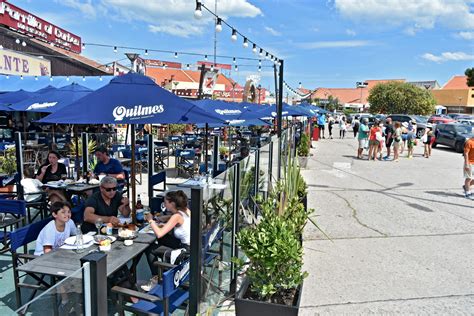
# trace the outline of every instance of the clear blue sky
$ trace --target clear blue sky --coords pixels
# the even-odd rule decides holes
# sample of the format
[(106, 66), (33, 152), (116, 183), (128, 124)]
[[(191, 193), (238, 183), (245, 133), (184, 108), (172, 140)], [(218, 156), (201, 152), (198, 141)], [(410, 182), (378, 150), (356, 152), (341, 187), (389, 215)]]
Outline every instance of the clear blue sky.
[[(300, 81), (305, 88), (328, 87), (355, 87), (355, 82), (367, 79), (379, 79), (436, 80), (442, 85), (454, 75), (463, 74), (466, 67), (474, 67), (474, 0), (466, 0), (244, 0), (221, 0), (217, 2), (217, 13), (223, 15), (223, 19), (268, 51), (285, 60), (285, 80), (296, 89)], [(194, 63), (213, 53), (214, 28), (210, 13), (203, 11), (203, 18), (197, 21), (193, 15), (195, 7), (194, 0), (11, 0), (10, 2), (34, 13), (82, 37), (84, 42), (201, 53), (203, 57), (193, 56), (179, 56), (178, 60), (184, 63)], [(243, 49), (241, 36), (235, 43), (230, 40), (231, 30), (225, 26), (218, 36), (217, 53), (221, 55), (256, 57), (249, 48)], [(241, 66), (238, 72), (231, 75), (242, 84), (250, 74), (261, 75), (262, 86), (273, 89), (273, 70), (266, 68), (259, 74), (257, 61), (236, 60)], [(115, 54), (112, 49), (87, 47), (84, 55), (104, 63), (123, 58), (123, 50)], [(176, 60), (172, 54), (156, 53), (148, 57), (165, 60)], [(214, 10), (214, 0), (202, 1)], [(231, 60), (218, 59), (217, 62), (231, 63)]]

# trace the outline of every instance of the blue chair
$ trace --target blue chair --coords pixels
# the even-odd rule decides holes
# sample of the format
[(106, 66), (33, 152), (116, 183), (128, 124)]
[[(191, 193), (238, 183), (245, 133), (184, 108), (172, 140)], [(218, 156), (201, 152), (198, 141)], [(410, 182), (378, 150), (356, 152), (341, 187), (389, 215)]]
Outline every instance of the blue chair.
[(193, 149), (179, 149), (181, 150), (177, 150), (177, 162), (178, 176), (183, 173), (189, 176), (189, 177), (193, 177), (194, 174), (196, 153)]
[(26, 202), (22, 200), (0, 199), (0, 215), (2, 216), (2, 220), (0, 224), (0, 228), (4, 229), (0, 233), (0, 237), (3, 247), (0, 251), (2, 253), (8, 251), (11, 243), (11, 232), (13, 229), (13, 227), (18, 228), (20, 223), (25, 224), (25, 220), (27, 212), (26, 209)]
[[(40, 277), (36, 275), (23, 273), (18, 270), (18, 267), (31, 260), (35, 259), (37, 256), (32, 255), (27, 252), (27, 248), (28, 244), (36, 240), (41, 231), (53, 218), (48, 218), (37, 222), (33, 223), (15, 230), (10, 234), (12, 259), (13, 270), (17, 308), (22, 307), (21, 294), (21, 288), (28, 288), (33, 290), (33, 292), (28, 300), (29, 301), (36, 295), (37, 290), (46, 290), (50, 285), (43, 280), (44, 276)], [(22, 283), (21, 280), (27, 276), (29, 276), (36, 280), (38, 284)], [(23, 247), (23, 252), (17, 252), (20, 247)]]
[(71, 211), (72, 215), (71, 218), (74, 222), (76, 225), (82, 223), (84, 219), (84, 214), (85, 206), (84, 202), (81, 201), (79, 204), (73, 207), (72, 207)]
[[(183, 284), (188, 281), (190, 273), (190, 262), (187, 260), (182, 263), (163, 273), (162, 282), (154, 286), (148, 293), (144, 293), (116, 286), (112, 287), (112, 291), (118, 295), (118, 311), (119, 315), (125, 315), (124, 310), (139, 314), (160, 315), (168, 316), (185, 303), (189, 298), (189, 291), (182, 288)], [(138, 298), (139, 302), (129, 305), (125, 304), (124, 298), (131, 296)]]

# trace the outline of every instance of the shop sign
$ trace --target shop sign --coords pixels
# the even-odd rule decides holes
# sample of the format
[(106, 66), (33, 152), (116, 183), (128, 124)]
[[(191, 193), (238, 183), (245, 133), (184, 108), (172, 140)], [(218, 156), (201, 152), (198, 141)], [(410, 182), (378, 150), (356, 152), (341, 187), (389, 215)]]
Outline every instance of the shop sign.
[(16, 31), (53, 44), (59, 47), (67, 49), (77, 53), (81, 53), (81, 38), (38, 17), (3, 0), (0, 0), (0, 25), (4, 25)]
[(182, 68), (182, 64), (177, 62), (164, 61), (152, 59), (143, 59), (145, 66), (150, 67), (162, 67), (165, 65), (169, 68), (181, 69)]
[(5, 49), (0, 49), (0, 74), (31, 76), (51, 76), (51, 68), (50, 61), (43, 58), (33, 57), (28, 55)]

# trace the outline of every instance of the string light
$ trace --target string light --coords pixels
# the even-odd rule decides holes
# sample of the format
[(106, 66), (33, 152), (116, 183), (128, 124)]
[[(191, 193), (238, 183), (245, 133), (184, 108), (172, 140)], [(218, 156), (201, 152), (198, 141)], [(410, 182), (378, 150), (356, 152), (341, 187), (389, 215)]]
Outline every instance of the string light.
[(208, 56), (206, 55), (205, 54), (204, 58), (207, 62), (208, 59)]
[(118, 51), (116, 46), (115, 45), (113, 50), (115, 54), (116, 52), (117, 54), (117, 50)]
[(38, 77), (36, 75), (35, 78), (36, 82), (38, 79)]
[(234, 67), (235, 71), (238, 71), (238, 65), (235, 65)]
[(188, 70), (190, 69), (190, 65), (188, 63), (186, 66), (187, 71)]
[(270, 53), (266, 52), (265, 59), (269, 60), (267, 59), (269, 59), (269, 54)]
[(0, 45), (0, 50), (3, 49), (3, 45)]
[(175, 59), (176, 58), (178, 58), (178, 53), (176, 51), (174, 54)]
[(194, 17), (197, 19), (200, 19), (202, 16), (202, 7), (201, 2), (197, 1), (196, 4), (196, 8), (194, 13)]
[(16, 44), (20, 44), (20, 39), (17, 38), (15, 41)]
[(53, 77), (51, 75), (50, 77), (50, 81), (53, 81)]
[(99, 79), (101, 81), (103, 81), (103, 79), (101, 75)]
[(256, 55), (257, 51), (257, 46), (254, 42), (252, 50), (254, 54), (255, 53)]
[(22, 41), (22, 46), (25, 47), (27, 46), (25, 45), (27, 45), (25, 41)]
[(263, 56), (263, 49), (261, 48), (260, 47), (259, 56)]
[(259, 73), (260, 71), (261, 73), (262, 68), (260, 65), (258, 68)]
[(246, 37), (244, 37), (243, 46), (244, 48), (248, 48), (248, 41)]
[(236, 58), (234, 56), (233, 61), (234, 65), (236, 62)]
[(221, 18), (217, 18), (216, 26), (215, 28), (216, 32), (221, 32), (222, 30), (222, 20)]
[(235, 42), (237, 39), (237, 31), (234, 29), (232, 29), (232, 33), (231, 40)]
[(85, 50), (86, 48), (86, 47), (85, 43), (82, 43), (82, 49)]
[(214, 67), (213, 63), (210, 67), (210, 71), (213, 72), (214, 71)]
[(145, 55), (148, 56), (148, 51), (149, 50), (145, 49)]
[(258, 60), (259, 65), (261, 65), (261, 60)]
[(82, 81), (83, 81), (87, 80), (85, 78), (85, 76), (83, 76)]
[(21, 81), (22, 80), (24, 79), (22, 74), (20, 77)]
[(6, 75), (6, 79), (9, 79), (10, 78), (9, 75)]
[(66, 81), (69, 81), (69, 76), (67, 76)]

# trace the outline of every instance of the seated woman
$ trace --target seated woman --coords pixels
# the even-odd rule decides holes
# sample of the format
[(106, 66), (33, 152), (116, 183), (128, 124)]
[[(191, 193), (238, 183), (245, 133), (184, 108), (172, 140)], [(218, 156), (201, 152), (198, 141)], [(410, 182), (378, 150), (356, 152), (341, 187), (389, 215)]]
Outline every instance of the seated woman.
[[(46, 183), (50, 181), (58, 181), (67, 174), (66, 166), (58, 161), (61, 158), (58, 152), (54, 151), (50, 151), (48, 154), (48, 159), (38, 170), (35, 178), (39, 180), (43, 183)], [(53, 203), (59, 201), (67, 201), (63, 191), (49, 188), (46, 190), (48, 194), (49, 200)]]
[(158, 275), (158, 269), (153, 264), (160, 255), (159, 246), (165, 246), (174, 249), (184, 248), (189, 249), (190, 241), (190, 231), (191, 227), (190, 218), (190, 211), (188, 207), (188, 198), (183, 191), (179, 190), (179, 191), (168, 192), (165, 196), (164, 201), (166, 207), (172, 214), (167, 220), (166, 224), (158, 224), (153, 220), (153, 216), (150, 214), (146, 214), (146, 219), (150, 225), (158, 240), (147, 249), (147, 260), (153, 275)]

